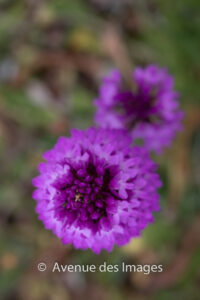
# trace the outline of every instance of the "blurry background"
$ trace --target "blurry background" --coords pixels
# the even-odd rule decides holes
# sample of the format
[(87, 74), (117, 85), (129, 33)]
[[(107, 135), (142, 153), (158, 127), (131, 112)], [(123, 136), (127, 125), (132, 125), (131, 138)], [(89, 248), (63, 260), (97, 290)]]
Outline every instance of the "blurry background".
[[(170, 299), (183, 300), (200, 300), (200, 84), (200, 0), (87, 0), (20, 0), (0, 0), (0, 186), (0, 299), (11, 300), (28, 300), (105, 299), (166, 300)], [(45, 229), (35, 213), (35, 203), (32, 199), (32, 179), (37, 173), (36, 169), (43, 152), (52, 147), (60, 135), (68, 135), (71, 127), (86, 128), (92, 124), (93, 109), (92, 100), (96, 97), (101, 77), (113, 67), (118, 67), (125, 73), (135, 65), (144, 65), (155, 62), (168, 67), (176, 80), (176, 88), (181, 94), (181, 105), (186, 112), (185, 128), (170, 150), (166, 151), (162, 157), (156, 158), (160, 165), (159, 170), (164, 184), (161, 193), (162, 211), (156, 214), (156, 222), (145, 230), (141, 238), (133, 240), (125, 247), (116, 249), (110, 254), (103, 251), (98, 257), (90, 251), (75, 251), (71, 246), (62, 246), (60, 241), (50, 232)], [(111, 264), (120, 264), (124, 262), (131, 264), (163, 264), (164, 273), (145, 275), (141, 273), (53, 273), (49, 270), (39, 273), (36, 264), (44, 260), (50, 267), (56, 261), (65, 264), (101, 264), (105, 261)]]

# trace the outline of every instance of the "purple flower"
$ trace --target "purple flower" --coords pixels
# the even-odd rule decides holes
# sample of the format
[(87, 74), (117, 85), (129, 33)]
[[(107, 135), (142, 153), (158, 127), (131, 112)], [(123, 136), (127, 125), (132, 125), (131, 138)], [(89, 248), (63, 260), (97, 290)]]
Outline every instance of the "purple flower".
[(177, 131), (182, 130), (181, 121), (183, 117), (183, 113), (179, 108), (178, 99), (178, 93), (174, 91), (173, 77), (169, 75), (166, 69), (159, 68), (155, 65), (151, 65), (145, 68), (136, 68), (133, 75), (133, 79), (136, 86), (136, 91), (126, 90), (121, 73), (116, 70), (112, 71), (104, 80), (100, 89), (99, 96), (95, 103), (97, 110), (95, 118), (97, 124), (102, 127), (122, 129), (126, 129), (134, 140), (141, 140), (148, 150), (154, 151), (157, 153), (161, 153), (162, 149), (169, 146), (174, 138)]
[(53, 149), (43, 155), (46, 162), (39, 165), (40, 176), (33, 179), (33, 184), (37, 189), (32, 196), (37, 202), (36, 211), (47, 229), (51, 230), (62, 240), (63, 244), (72, 243), (75, 248), (85, 249), (89, 248), (98, 254), (103, 248), (110, 252), (115, 244), (120, 246), (129, 242), (130, 238), (138, 236), (147, 225), (153, 221), (152, 211), (159, 211), (159, 197), (157, 190), (161, 184), (155, 165), (144, 148), (138, 146), (130, 148), (131, 138), (124, 134), (123, 130), (111, 130), (91, 128), (85, 131), (73, 130), (70, 138), (61, 137)]

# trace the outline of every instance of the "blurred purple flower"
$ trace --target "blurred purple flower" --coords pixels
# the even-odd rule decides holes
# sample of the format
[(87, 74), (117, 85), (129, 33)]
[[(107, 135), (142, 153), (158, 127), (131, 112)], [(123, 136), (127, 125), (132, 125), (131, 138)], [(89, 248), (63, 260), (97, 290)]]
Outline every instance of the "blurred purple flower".
[(63, 244), (72, 243), (75, 248), (85, 249), (89, 248), (98, 254), (103, 248), (110, 252), (115, 244), (119, 246), (126, 244), (133, 237), (139, 236), (141, 232), (153, 219), (152, 212), (159, 210), (159, 197), (157, 190), (161, 184), (155, 165), (144, 148), (138, 146), (130, 148), (131, 139), (121, 130), (109, 130), (92, 128), (85, 131), (72, 130), (71, 138), (61, 137), (52, 150), (46, 152), (43, 156), (47, 162), (39, 164), (40, 175), (33, 180), (33, 184), (37, 189), (32, 196), (37, 202), (36, 211), (47, 229), (51, 230), (62, 240)]
[(178, 100), (177, 102), (178, 93), (174, 91), (173, 77), (169, 75), (166, 69), (160, 68), (155, 65), (151, 65), (145, 68), (136, 68), (133, 75), (133, 79), (136, 85), (137, 90), (133, 92), (125, 88), (121, 73), (117, 70), (112, 71), (103, 81), (100, 90), (98, 99), (95, 100), (95, 105), (97, 109), (95, 120), (98, 125), (105, 128), (109, 128), (126, 129), (134, 140), (140, 139), (148, 150), (154, 151), (157, 153), (161, 153), (163, 148), (169, 146), (174, 138), (176, 133), (182, 129), (181, 121), (183, 117), (183, 112), (180, 110)]

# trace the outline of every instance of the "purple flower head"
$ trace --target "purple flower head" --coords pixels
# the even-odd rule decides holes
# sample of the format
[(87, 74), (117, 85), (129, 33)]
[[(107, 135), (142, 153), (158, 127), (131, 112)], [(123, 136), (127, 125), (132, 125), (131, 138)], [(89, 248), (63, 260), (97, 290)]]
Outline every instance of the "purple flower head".
[(169, 75), (166, 69), (159, 68), (155, 65), (151, 65), (145, 68), (136, 68), (133, 75), (133, 80), (135, 83), (137, 88), (135, 92), (125, 89), (121, 73), (116, 70), (112, 71), (104, 80), (100, 89), (99, 96), (95, 103), (97, 110), (95, 118), (97, 125), (109, 128), (126, 129), (134, 140), (141, 139), (148, 150), (154, 151), (160, 154), (163, 148), (169, 146), (174, 138), (177, 131), (182, 130), (181, 121), (183, 117), (183, 113), (179, 108), (178, 99), (178, 93), (174, 91), (173, 77)]
[(52, 150), (46, 152), (43, 156), (47, 162), (39, 164), (40, 175), (33, 179), (33, 184), (37, 189), (32, 196), (37, 202), (36, 211), (47, 229), (51, 230), (62, 240), (63, 244), (72, 243), (75, 248), (85, 249), (89, 248), (98, 254), (103, 248), (110, 252), (115, 244), (119, 246), (126, 244), (133, 237), (139, 236), (141, 232), (153, 219), (152, 212), (159, 210), (159, 197), (157, 190), (161, 184), (155, 165), (144, 148), (138, 146), (130, 148), (131, 139), (121, 130), (111, 130), (91, 128), (85, 131), (73, 130), (70, 138), (61, 137)]

